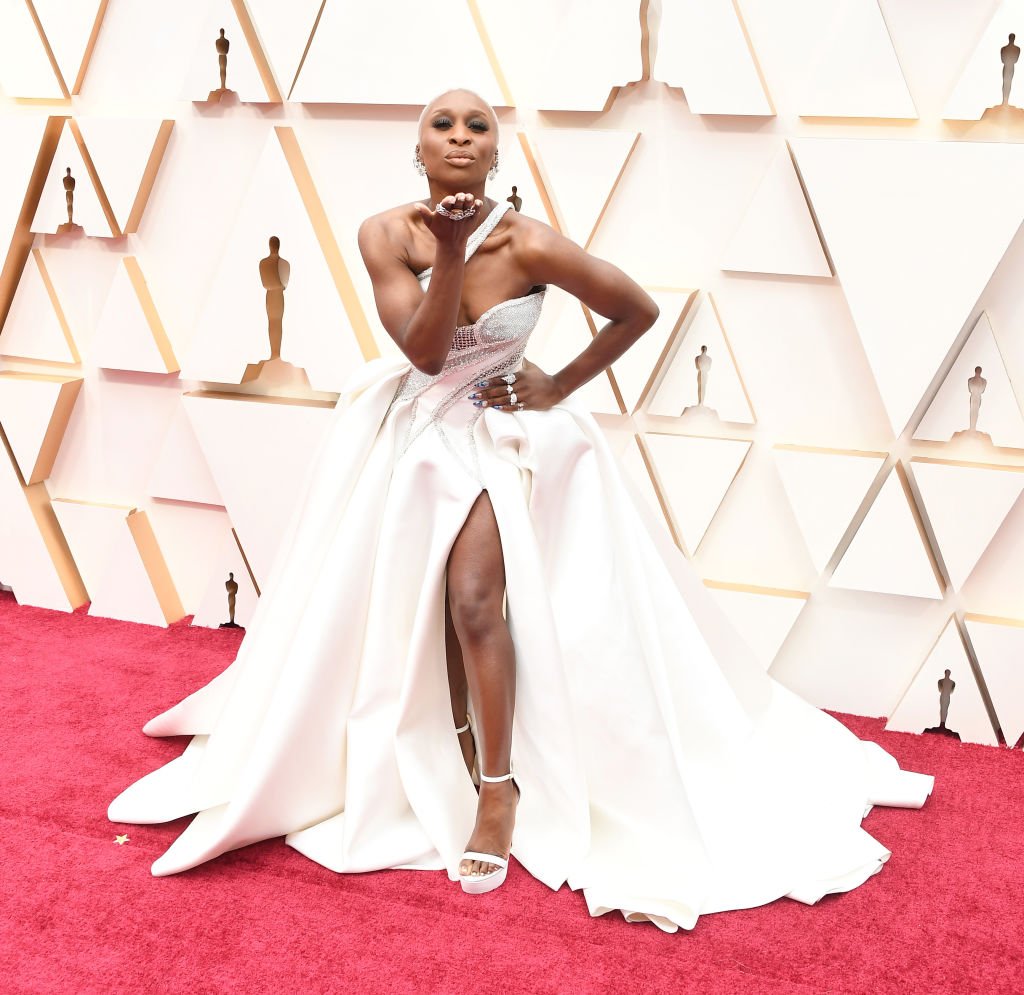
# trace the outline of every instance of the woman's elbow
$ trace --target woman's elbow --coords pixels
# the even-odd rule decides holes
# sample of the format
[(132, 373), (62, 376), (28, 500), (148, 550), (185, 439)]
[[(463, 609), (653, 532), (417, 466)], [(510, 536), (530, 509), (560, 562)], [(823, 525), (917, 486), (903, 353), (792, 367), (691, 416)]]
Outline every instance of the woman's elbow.
[(660, 308), (653, 298), (648, 295), (646, 300), (641, 307), (637, 321), (643, 324), (645, 331), (653, 326), (656, 322), (660, 315)]

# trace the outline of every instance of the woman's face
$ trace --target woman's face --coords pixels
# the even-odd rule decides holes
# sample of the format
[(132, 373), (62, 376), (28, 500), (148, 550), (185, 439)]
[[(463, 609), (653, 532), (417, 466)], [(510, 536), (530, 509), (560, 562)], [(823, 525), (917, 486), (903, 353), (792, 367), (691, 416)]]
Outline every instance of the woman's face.
[(471, 183), (482, 181), (493, 163), (498, 135), (493, 112), (481, 98), (466, 91), (453, 91), (436, 99), (424, 117), (419, 140), (420, 154), (430, 177), (444, 184), (463, 189)]

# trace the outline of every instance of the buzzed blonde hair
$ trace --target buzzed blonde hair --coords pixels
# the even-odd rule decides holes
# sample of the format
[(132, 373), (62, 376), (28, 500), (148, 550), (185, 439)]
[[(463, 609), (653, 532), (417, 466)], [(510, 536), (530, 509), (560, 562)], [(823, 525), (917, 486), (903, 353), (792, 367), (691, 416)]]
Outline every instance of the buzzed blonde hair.
[(492, 105), (475, 91), (460, 85), (454, 85), (439, 92), (425, 104), (417, 123), (416, 134), (418, 138), (428, 111), (441, 97), (455, 91), (470, 93), (479, 100), (483, 107), (489, 111), (492, 125), (498, 130), (498, 120)]

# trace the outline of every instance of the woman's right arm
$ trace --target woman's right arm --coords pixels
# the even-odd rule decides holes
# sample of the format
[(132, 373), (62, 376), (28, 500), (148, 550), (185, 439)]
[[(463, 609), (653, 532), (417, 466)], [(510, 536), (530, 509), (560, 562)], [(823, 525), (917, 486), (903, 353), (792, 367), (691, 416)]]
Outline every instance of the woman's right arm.
[(466, 237), (453, 232), (454, 237), (437, 241), (435, 260), (426, 294), (404, 259), (404, 250), (393, 235), (395, 224), (379, 214), (363, 220), (358, 231), (358, 245), (372, 283), (377, 310), (384, 327), (408, 359), (416, 368), (429, 375), (439, 374), (450, 350), (456, 326), (464, 279)]

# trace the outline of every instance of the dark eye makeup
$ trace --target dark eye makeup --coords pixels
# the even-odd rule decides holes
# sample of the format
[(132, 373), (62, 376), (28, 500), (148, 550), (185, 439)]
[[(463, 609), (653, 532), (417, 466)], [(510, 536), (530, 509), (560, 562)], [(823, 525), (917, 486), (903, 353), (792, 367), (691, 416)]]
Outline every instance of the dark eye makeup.
[[(449, 117), (443, 115), (433, 119), (432, 125), (436, 127), (442, 124), (450, 125), (453, 123)], [(478, 130), (484, 131), (488, 130), (487, 122), (477, 119), (470, 122), (470, 127), (475, 127), (479, 126)]]

